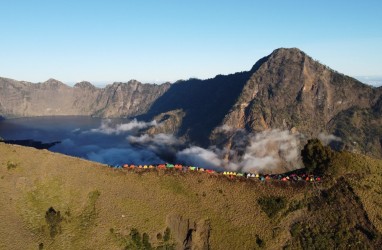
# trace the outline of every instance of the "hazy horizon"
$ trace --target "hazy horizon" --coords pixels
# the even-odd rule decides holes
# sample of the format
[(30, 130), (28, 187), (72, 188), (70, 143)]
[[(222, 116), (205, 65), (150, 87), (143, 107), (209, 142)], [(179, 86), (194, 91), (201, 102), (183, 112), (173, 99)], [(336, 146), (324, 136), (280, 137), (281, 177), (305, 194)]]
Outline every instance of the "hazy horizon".
[[(60, 81), (69, 86), (73, 86), (77, 83), (84, 81), (88, 81), (89, 82), (96, 87), (101, 88), (103, 88), (107, 86), (116, 82), (121, 82), (126, 83), (132, 80), (136, 80), (142, 83), (153, 84), (163, 84), (167, 82), (173, 83), (179, 80), (188, 80), (186, 79), (176, 79), (178, 80), (172, 82), (170, 81), (163, 81), (153, 82), (141, 81), (138, 79), (130, 79), (119, 81), (89, 81), (85, 79), (75, 82), (68, 82), (62, 81), (59, 79), (54, 79)], [(378, 87), (382, 86), (382, 75), (380, 76), (350, 76), (356, 79), (365, 84), (372, 85), (370, 86)], [(13, 79), (13, 80), (32, 82), (30, 80), (24, 79)], [(45, 80), (40, 82), (44, 82), (52, 78), (50, 77)], [(208, 79), (206, 78), (197, 78), (203, 80)], [(0, 76), (1, 77), (3, 77), (10, 78), (5, 76)], [(40, 83), (38, 82), (33, 82), (31, 83)], [(232, 72), (230, 73), (234, 73), (236, 72)], [(212, 78), (215, 77), (214, 75)]]

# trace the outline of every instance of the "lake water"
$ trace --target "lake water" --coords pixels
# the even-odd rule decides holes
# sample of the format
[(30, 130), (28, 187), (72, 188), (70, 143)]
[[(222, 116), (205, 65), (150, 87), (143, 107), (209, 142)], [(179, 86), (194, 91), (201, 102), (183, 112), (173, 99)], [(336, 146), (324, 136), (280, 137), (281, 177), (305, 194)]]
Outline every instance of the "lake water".
[(18, 140), (31, 139), (44, 142), (62, 141), (49, 149), (52, 151), (62, 153), (108, 164), (121, 164), (125, 163), (144, 164), (159, 162), (163, 162), (166, 155), (156, 147), (147, 148), (144, 144), (136, 143), (132, 144), (130, 140), (140, 138), (142, 136), (138, 133), (141, 128), (150, 127), (152, 123), (137, 122), (124, 119), (106, 119), (88, 117), (68, 116), (63, 117), (40, 117), (12, 119), (0, 121), (0, 136), (6, 140)]

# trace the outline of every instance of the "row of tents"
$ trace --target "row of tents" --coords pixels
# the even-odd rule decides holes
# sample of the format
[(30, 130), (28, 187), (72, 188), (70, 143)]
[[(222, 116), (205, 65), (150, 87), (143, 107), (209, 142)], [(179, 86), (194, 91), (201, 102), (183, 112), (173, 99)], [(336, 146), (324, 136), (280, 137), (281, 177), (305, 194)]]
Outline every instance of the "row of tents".
[(283, 174), (272, 174), (250, 173), (244, 173), (232, 171), (217, 172), (217, 171), (211, 169), (201, 168), (193, 166), (184, 166), (180, 164), (173, 164), (165, 163), (167, 164), (147, 165), (138, 165), (130, 164), (132, 165), (127, 164), (121, 165), (109, 165), (109, 167), (119, 169), (144, 169), (148, 170), (153, 169), (159, 170), (174, 169), (179, 171), (188, 172), (190, 171), (195, 172), (205, 172), (205, 173), (221, 175), (226, 176), (232, 179), (236, 177), (243, 178), (259, 179), (261, 181), (271, 180), (288, 181), (297, 181), (318, 182), (322, 180), (321, 177), (308, 174), (300, 172), (287, 173)]

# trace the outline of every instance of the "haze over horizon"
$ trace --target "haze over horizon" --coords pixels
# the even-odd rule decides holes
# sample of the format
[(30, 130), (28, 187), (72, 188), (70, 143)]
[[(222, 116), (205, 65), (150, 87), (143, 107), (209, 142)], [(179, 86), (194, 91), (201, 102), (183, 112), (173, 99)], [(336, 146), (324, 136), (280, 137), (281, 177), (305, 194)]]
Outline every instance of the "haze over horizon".
[(204, 79), (213, 77), (218, 74), (227, 74), (250, 69), (257, 60), (280, 47), (297, 47), (319, 61), (340, 72), (376, 86), (382, 83), (381, 63), (382, 47), (382, 20), (379, 12), (382, 8), (382, 2), (378, 1), (323, 1), (317, 2), (295, 1), (291, 2), (275, 1), (268, 2), (250, 1), (233, 2), (227, 1), (194, 1), (190, 2), (166, 1), (149, 1), (139, 2), (113, 1), (113, 3), (102, 1), (29, 1), (16, 0), (1, 3), (0, 27), (2, 31), (1, 48), (0, 76), (34, 82), (42, 82), (51, 77), (69, 84), (85, 80), (100, 85), (117, 81), (126, 81), (133, 79), (143, 82), (158, 83), (194, 77)]

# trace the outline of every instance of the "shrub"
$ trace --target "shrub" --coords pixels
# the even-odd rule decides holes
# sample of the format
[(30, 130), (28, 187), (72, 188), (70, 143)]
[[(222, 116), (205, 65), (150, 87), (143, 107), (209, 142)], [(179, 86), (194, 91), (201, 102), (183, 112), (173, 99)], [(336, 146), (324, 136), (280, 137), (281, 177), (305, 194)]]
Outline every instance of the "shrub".
[(262, 248), (265, 247), (265, 243), (264, 240), (263, 240), (258, 236), (260, 235), (256, 235), (256, 245), (257, 243), (258, 247)]
[(149, 239), (149, 235), (147, 233), (143, 233), (142, 237), (142, 241), (143, 249), (147, 249), (148, 250), (152, 249), (151, 243), (150, 243)]
[(51, 207), (46, 211), (45, 215), (45, 219), (47, 224), (48, 224), (50, 235), (53, 239), (57, 234), (61, 233), (61, 225), (60, 225), (63, 219), (60, 213), (60, 211), (56, 211), (53, 207)]
[(262, 198), (258, 199), (258, 203), (263, 211), (271, 218), (275, 216), (279, 211), (285, 208), (287, 203), (285, 198), (283, 197), (275, 196), (272, 196), (268, 197), (260, 197)]
[(170, 228), (167, 227), (164, 233), (163, 239), (165, 243), (166, 242), (169, 241), (171, 237), (171, 233)]
[(131, 229), (130, 235), (134, 245), (139, 249), (140, 249), (142, 245), (141, 241), (142, 242), (141, 236), (137, 229), (136, 228), (132, 228), (134, 229)]
[(17, 164), (13, 162), (9, 161), (7, 163), (7, 168), (8, 170), (13, 169), (15, 169), (17, 166)]
[(302, 160), (306, 169), (308, 173), (311, 173), (319, 175), (323, 175), (327, 172), (328, 168), (333, 156), (332, 150), (328, 147), (323, 146), (319, 139), (310, 139), (304, 147), (301, 152)]
[(161, 233), (158, 233), (157, 236), (157, 240), (162, 240), (162, 238), (163, 238)]

